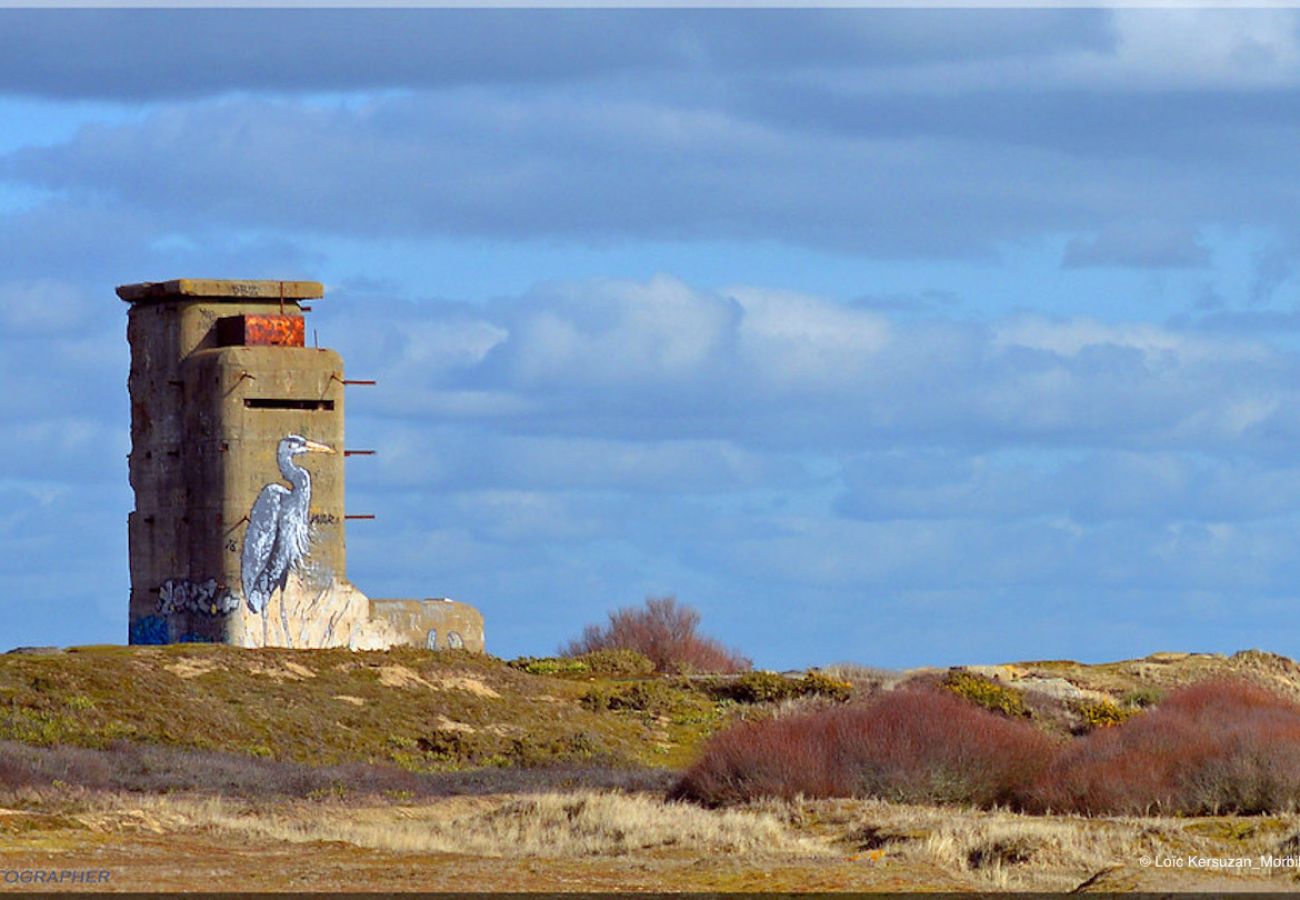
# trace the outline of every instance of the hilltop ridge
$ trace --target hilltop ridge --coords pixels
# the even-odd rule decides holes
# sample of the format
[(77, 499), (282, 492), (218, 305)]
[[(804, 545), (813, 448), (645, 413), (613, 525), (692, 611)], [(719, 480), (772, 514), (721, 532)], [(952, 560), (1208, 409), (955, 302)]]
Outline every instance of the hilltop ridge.
[[(101, 748), (122, 740), (201, 750), (215, 750), (317, 765), (381, 761), (417, 771), (569, 762), (658, 767), (683, 766), (706, 736), (758, 702), (796, 695), (797, 682), (762, 673), (736, 678), (654, 677), (643, 672), (591, 671), (565, 660), (509, 663), (491, 656), (401, 648), (384, 651), (241, 649), (217, 645), (186, 644), (157, 647), (91, 646), (0, 654), (0, 741)], [(1300, 663), (1273, 653), (1249, 649), (1232, 655), (1164, 652), (1138, 659), (1096, 664), (1049, 660), (956, 668), (1047, 702), (1141, 701), (1197, 679), (1230, 676), (1245, 678), (1300, 700)], [(888, 673), (853, 665), (825, 669), (860, 695), (905, 680), (936, 677), (953, 670), (930, 668)], [(746, 690), (725, 690), (733, 681)]]

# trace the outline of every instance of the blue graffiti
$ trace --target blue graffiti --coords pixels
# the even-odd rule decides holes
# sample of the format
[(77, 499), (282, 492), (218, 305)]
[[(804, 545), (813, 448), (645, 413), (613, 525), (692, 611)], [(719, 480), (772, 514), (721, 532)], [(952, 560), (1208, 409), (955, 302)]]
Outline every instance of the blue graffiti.
[(203, 635), (194, 633), (187, 633), (179, 638), (179, 643), (218, 643), (218, 639)]
[(150, 644), (168, 644), (168, 625), (166, 619), (158, 615), (149, 615), (135, 620), (130, 624), (129, 643), (133, 645)]

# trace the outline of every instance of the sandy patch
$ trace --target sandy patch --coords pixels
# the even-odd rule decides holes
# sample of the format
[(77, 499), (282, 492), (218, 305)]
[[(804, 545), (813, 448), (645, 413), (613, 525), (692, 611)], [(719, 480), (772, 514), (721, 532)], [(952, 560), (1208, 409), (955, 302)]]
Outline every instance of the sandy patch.
[(441, 676), (436, 679), (435, 687), (442, 689), (462, 690), (483, 698), (500, 698), (500, 694), (479, 680), (465, 676)]
[(1006, 664), (1002, 665), (973, 665), (963, 667), (967, 671), (997, 680), (1007, 682), (1020, 680), (1028, 674), (1026, 670), (1015, 665)]
[(175, 811), (159, 809), (120, 809), (81, 814), (71, 817), (91, 831), (108, 833), (126, 831), (143, 832), (162, 834), (175, 831), (189, 824), (187, 817)]
[(331, 698), (333, 699), (349, 703), (356, 706), (363, 706), (367, 703), (363, 698), (347, 695), (335, 695)]
[(436, 719), (439, 728), (450, 731), (469, 733), (474, 733), (477, 729), (469, 724), (452, 720), (442, 715), (438, 715)]
[(181, 659), (175, 663), (163, 666), (163, 668), (183, 679), (192, 678), (218, 670), (222, 668), (216, 661), (200, 658)]
[(250, 662), (248, 669), (250, 674), (266, 677), (278, 682), (291, 681), (297, 682), (316, 677), (314, 672), (300, 664), (289, 662), (284, 662), (277, 665), (266, 665), (256, 662)]
[(398, 665), (388, 665), (381, 667), (378, 671), (380, 681), (384, 686), (402, 688), (434, 688), (434, 685), (419, 676), (416, 672), (404, 666)]
[(399, 665), (388, 665), (381, 667), (378, 671), (380, 681), (384, 686), (400, 688), (424, 688), (436, 690), (461, 690), (482, 698), (499, 698), (500, 694), (479, 680), (467, 676), (433, 675), (431, 682), (410, 668)]

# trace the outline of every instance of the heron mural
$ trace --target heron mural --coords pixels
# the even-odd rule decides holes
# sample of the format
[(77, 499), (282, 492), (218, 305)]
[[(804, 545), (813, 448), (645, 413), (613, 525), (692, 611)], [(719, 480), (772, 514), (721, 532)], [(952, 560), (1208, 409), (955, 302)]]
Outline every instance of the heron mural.
[(278, 469), (290, 487), (273, 481), (262, 488), (251, 509), (241, 554), (241, 578), (244, 595), (250, 611), (263, 617), (263, 646), (268, 642), (266, 608), (276, 588), (282, 592), (280, 614), (285, 636), (290, 632), (283, 596), (291, 572), (298, 568), (310, 551), (311, 535), (310, 517), (311, 479), (309, 472), (295, 461), (294, 457), (309, 452), (334, 453), (333, 448), (291, 433), (280, 440), (277, 450)]
[(346, 457), (374, 452), (345, 450), (344, 408), (347, 385), (375, 383), (345, 379), (343, 357), (333, 349), (305, 345), (307, 302), (325, 296), (319, 282), (276, 280), (178, 279), (118, 286), (117, 293), (129, 306), (131, 442), (129, 477), (136, 502), (127, 519), (130, 583), (127, 638), (133, 645), (206, 641), (241, 647), (377, 650), (403, 645), (443, 650), (462, 640), (466, 649), (483, 649), (482, 615), (472, 607), (439, 599), (371, 598), (348, 579), (346, 543), (348, 518), (345, 509)]

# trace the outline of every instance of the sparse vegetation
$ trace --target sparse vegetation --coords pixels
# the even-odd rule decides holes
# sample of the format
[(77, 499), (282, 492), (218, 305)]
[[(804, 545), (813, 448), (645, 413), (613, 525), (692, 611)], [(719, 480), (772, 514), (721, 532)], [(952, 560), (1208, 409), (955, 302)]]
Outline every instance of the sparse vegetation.
[(550, 675), (564, 677), (584, 677), (634, 678), (649, 676), (655, 672), (655, 664), (643, 654), (627, 647), (592, 651), (575, 657), (521, 657), (510, 662), (511, 667), (536, 675)]
[(830, 678), (850, 685), (854, 696), (861, 699), (878, 691), (891, 688), (904, 679), (903, 673), (854, 663), (836, 663), (822, 668), (818, 671)]
[(594, 710), (627, 710), (657, 714), (671, 713), (681, 704), (682, 692), (660, 681), (639, 681), (634, 683), (618, 685), (608, 688), (594, 687), (580, 698), (584, 706)]
[(626, 678), (633, 678), (649, 676), (655, 672), (655, 663), (644, 654), (634, 649), (626, 648), (614, 648), (592, 651), (581, 657), (591, 673), (607, 677)]
[(696, 633), (701, 617), (696, 610), (677, 601), (674, 597), (648, 598), (642, 607), (626, 607), (610, 613), (607, 626), (588, 625), (580, 638), (569, 643), (562, 653), (569, 657), (581, 657), (601, 651), (632, 650), (644, 655), (659, 673), (731, 673), (745, 671), (751, 667), (750, 661), (717, 641)]
[(771, 815), (745, 811), (710, 812), (685, 804), (665, 804), (650, 797), (601, 792), (577, 791), (563, 794), (547, 793), (481, 805), (462, 815), (378, 822), (356, 821), (349, 817), (259, 815), (243, 805), (210, 801), (192, 802), (162, 798), (149, 805), (198, 827), (214, 827), (250, 837), (296, 843), (342, 842), (377, 851), (468, 853), (488, 857), (577, 857), (621, 854), (684, 845), (695, 851), (716, 854), (812, 854), (813, 845), (796, 837)]
[(351, 798), (397, 797), (422, 798), (454, 795), (555, 789), (561, 787), (648, 790), (666, 787), (671, 777), (665, 770), (591, 764), (591, 760), (527, 768), (503, 768), (417, 773), (386, 762), (318, 766), (260, 758), (253, 754), (190, 750), (122, 741), (102, 750), (69, 746), (47, 747), (4, 741), (0, 743), (0, 791), (59, 785), (69, 788), (140, 793), (182, 792), (253, 799), (273, 797), (306, 798), (342, 795)]
[(1122, 697), (1121, 702), (1123, 706), (1144, 709), (1157, 705), (1165, 698), (1165, 692), (1156, 688), (1144, 687), (1125, 692)]
[(814, 670), (795, 678), (768, 671), (755, 671), (746, 673), (734, 679), (720, 679), (706, 682), (703, 687), (711, 696), (740, 703), (776, 703), (802, 697), (819, 697), (838, 702), (847, 701), (852, 694), (854, 686), (848, 682), (833, 678), (819, 671)]
[(586, 676), (590, 674), (590, 667), (585, 658), (542, 657), (521, 657), (510, 662), (509, 666), (534, 675), (559, 676), (571, 676), (575, 675)]
[[(358, 762), (385, 763), (419, 773), (471, 766), (545, 765), (570, 762), (661, 766), (687, 754), (716, 722), (654, 738), (646, 724), (636, 719), (597, 714), (579, 702), (589, 685), (564, 677), (540, 677), (481, 654), (400, 649), (370, 653), (345, 650), (246, 650), (212, 644), (135, 648), (81, 648), (62, 654), (0, 656), (0, 739), (53, 747), (111, 748), (123, 741), (193, 750), (233, 752), (270, 760), (327, 766)], [(583, 664), (583, 679), (621, 678), (650, 666), (647, 660), (627, 651), (562, 662)], [(667, 754), (654, 750), (654, 742), (668, 746)]]

